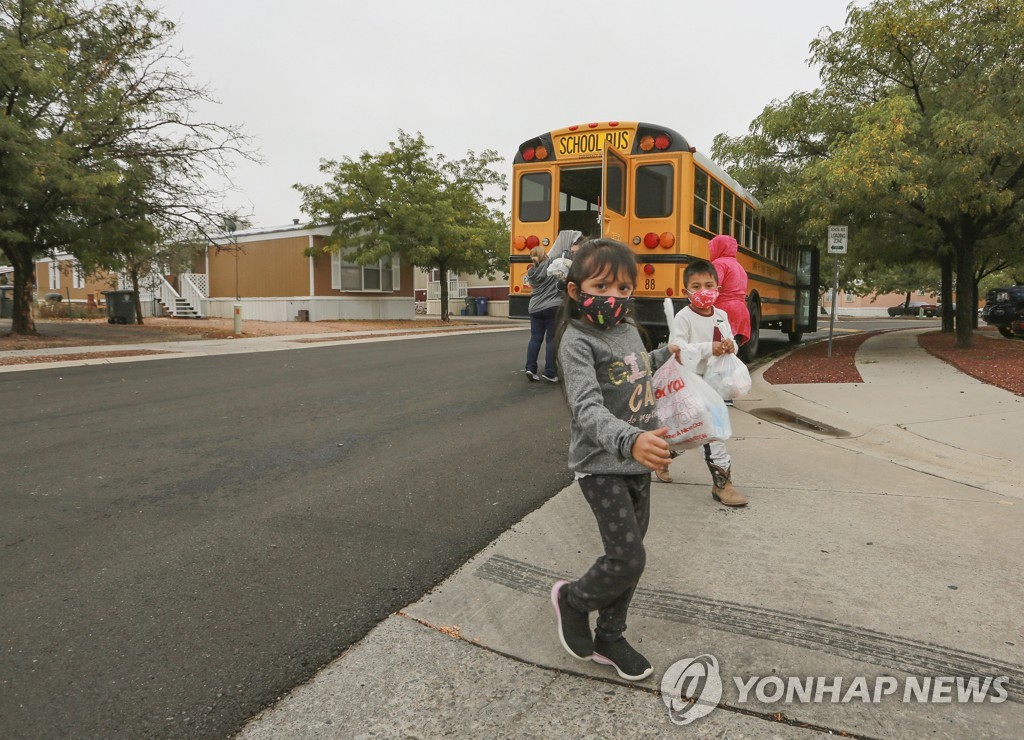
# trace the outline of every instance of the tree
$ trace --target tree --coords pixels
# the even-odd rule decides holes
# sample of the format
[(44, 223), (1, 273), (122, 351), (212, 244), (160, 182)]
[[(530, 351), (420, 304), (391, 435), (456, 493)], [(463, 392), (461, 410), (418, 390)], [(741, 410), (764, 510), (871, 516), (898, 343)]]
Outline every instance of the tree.
[[(111, 239), (131, 234), (143, 219), (160, 231), (176, 223), (204, 229), (217, 223), (216, 191), (204, 183), (208, 174), (225, 175), (234, 154), (250, 157), (244, 136), (235, 128), (194, 119), (194, 105), (210, 99), (206, 90), (191, 82), (184, 64), (169, 47), (175, 26), (134, 0), (107, 0), (89, 4), (78, 0), (0, 0), (0, 102), (5, 114), (0, 120), (0, 249), (15, 269), (12, 333), (35, 333), (31, 296), (35, 287), (34, 259), (67, 251), (85, 264), (101, 264), (112, 247)], [(126, 229), (122, 221), (127, 214), (133, 226)]]
[[(949, 307), (955, 271), (957, 298), (956, 334), (958, 347), (969, 346), (974, 319), (973, 299), (977, 250), (982, 243), (1019, 227), (1024, 211), (1024, 153), (1018, 143), (1024, 139), (1024, 3), (1001, 0), (879, 0), (864, 8), (851, 5), (844, 29), (824, 32), (811, 46), (811, 60), (821, 67), (822, 90), (796, 95), (783, 104), (774, 103), (760, 116), (750, 137), (721, 141), (722, 150), (745, 162), (745, 169), (785, 170), (787, 177), (770, 197), (779, 212), (800, 219), (820, 234), (827, 223), (851, 223), (851, 247), (866, 252), (907, 238), (943, 269), (942, 300)], [(784, 168), (809, 142), (814, 145), (797, 167)]]
[(323, 186), (295, 184), (303, 199), (302, 209), (316, 225), (334, 227), (325, 249), (340, 252), (362, 265), (396, 254), (416, 267), (440, 270), (442, 320), (448, 321), (448, 271), (465, 272), (483, 276), (506, 270), (509, 228), (502, 211), (507, 179), (491, 167), (501, 159), (490, 149), (478, 155), (470, 151), (464, 159), (452, 160), (432, 154), (421, 133), (413, 137), (400, 130), (385, 152), (374, 154), (364, 151), (358, 159), (322, 160), (319, 170), (330, 178)]

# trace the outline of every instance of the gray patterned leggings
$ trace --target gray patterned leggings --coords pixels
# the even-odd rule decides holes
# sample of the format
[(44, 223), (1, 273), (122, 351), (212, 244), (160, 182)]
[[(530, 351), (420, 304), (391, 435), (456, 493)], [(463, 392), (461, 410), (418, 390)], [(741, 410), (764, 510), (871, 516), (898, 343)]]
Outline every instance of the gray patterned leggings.
[(605, 551), (581, 578), (569, 584), (567, 598), (571, 607), (587, 612), (597, 610), (596, 635), (606, 640), (613, 640), (619, 637), (626, 628), (626, 615), (636, 586), (645, 567), (646, 557), (643, 541), (649, 522), (650, 500), (650, 474), (635, 475), (589, 475), (578, 480), (583, 493), (597, 520)]

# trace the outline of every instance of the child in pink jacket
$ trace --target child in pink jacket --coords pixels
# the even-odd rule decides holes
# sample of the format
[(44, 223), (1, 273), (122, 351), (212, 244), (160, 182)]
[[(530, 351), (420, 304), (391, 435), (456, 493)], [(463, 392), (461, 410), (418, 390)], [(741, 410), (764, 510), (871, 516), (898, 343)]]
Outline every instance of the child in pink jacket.
[(751, 336), (750, 317), (746, 302), (748, 279), (747, 274), (736, 258), (738, 247), (736, 240), (729, 235), (718, 235), (711, 239), (708, 244), (710, 260), (716, 269), (719, 280), (719, 296), (714, 306), (725, 311), (738, 346), (744, 344)]

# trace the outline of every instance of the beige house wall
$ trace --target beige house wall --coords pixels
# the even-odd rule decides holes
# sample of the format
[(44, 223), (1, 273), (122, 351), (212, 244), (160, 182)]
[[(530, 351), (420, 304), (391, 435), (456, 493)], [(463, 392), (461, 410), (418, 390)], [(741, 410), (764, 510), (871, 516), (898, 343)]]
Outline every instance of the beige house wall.
[(98, 303), (103, 300), (102, 291), (117, 289), (118, 275), (110, 272), (85, 276), (84, 287), (74, 288), (74, 266), (77, 261), (70, 257), (65, 259), (58, 259), (60, 267), (59, 287), (54, 289), (50, 288), (50, 272), (52, 260), (48, 259), (35, 262), (36, 292), (36, 300), (41, 300), (49, 293), (60, 293), (66, 302), (69, 298), (73, 302), (86, 302), (91, 294)]
[(210, 298), (248, 297), (253, 298), (310, 295), (309, 259), (304, 253), (310, 243), (307, 236), (298, 236), (256, 241), (249, 241), (209, 248), (207, 254), (209, 293)]

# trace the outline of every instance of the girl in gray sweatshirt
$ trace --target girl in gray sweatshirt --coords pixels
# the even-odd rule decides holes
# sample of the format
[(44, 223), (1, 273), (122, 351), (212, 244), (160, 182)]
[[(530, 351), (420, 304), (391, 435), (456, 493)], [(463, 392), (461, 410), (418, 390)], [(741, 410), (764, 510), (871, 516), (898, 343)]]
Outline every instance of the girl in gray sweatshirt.
[[(571, 414), (569, 464), (597, 521), (605, 552), (579, 580), (555, 582), (550, 595), (557, 616), (559, 641), (572, 656), (612, 666), (623, 679), (638, 681), (651, 675), (652, 665), (624, 639), (627, 611), (646, 561), (643, 539), (649, 523), (650, 471), (666, 468), (670, 459), (664, 428), (658, 428), (652, 384), (653, 372), (680, 350), (674, 345), (647, 353), (631, 314), (637, 271), (636, 258), (628, 247), (616, 241), (601, 239), (583, 244), (569, 271), (557, 345), (558, 366)], [(589, 613), (597, 610), (596, 632), (591, 634)]]

